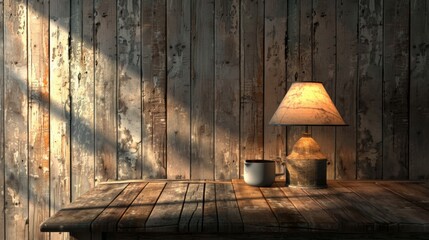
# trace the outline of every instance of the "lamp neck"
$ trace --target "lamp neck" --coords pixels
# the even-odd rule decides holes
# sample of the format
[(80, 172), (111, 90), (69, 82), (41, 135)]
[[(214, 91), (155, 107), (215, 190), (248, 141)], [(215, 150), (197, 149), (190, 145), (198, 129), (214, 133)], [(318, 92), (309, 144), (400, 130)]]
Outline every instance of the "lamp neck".
[(311, 137), (311, 133), (309, 131), (309, 127), (307, 124), (305, 127), (305, 132), (304, 130), (303, 136), (310, 137)]

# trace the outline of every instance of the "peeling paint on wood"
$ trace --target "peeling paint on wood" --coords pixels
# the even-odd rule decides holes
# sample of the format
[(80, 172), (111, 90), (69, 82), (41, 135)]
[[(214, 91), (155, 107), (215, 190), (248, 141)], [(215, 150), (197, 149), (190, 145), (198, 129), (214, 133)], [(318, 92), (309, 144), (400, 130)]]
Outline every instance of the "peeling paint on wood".
[(429, 130), (428, 126), (429, 120), (429, 61), (429, 5), (427, 1), (411, 0), (410, 47), (410, 53), (411, 57), (410, 70), (410, 120), (409, 124), (410, 128), (409, 158), (410, 164), (410, 179), (415, 180), (429, 179), (429, 165), (427, 159), (427, 146), (429, 146)]
[(408, 157), (409, 143), (408, 145), (409, 131), (409, 34), (409, 2), (400, 0), (390, 0), (384, 2), (384, 50), (383, 67), (384, 71), (383, 78), (383, 179), (408, 179), (409, 175)]
[(379, 1), (359, 0), (359, 35), (358, 39), (359, 43), (358, 56), (359, 67), (358, 72), (358, 86), (357, 119), (357, 179), (367, 179), (382, 178), (382, 163), (383, 159), (382, 152), (382, 89), (383, 29), (382, 23), (383, 21), (383, 2)]
[(141, 23), (140, 16), (141, 8), (140, 1), (119, 0), (117, 6), (118, 34), (117, 38), (118, 64), (118, 102), (117, 106), (118, 116), (118, 134), (118, 179), (136, 179), (142, 177), (141, 134), (141, 126), (142, 121), (141, 114), (141, 39)]
[[(313, 81), (322, 82), (326, 90), (334, 102), (335, 100), (335, 71), (336, 41), (335, 20), (336, 16), (335, 11), (335, 2), (327, 0), (313, 0), (313, 23), (312, 30), (314, 35), (313, 48)], [(328, 160), (327, 171), (327, 179), (335, 179), (335, 128), (330, 126), (325, 127), (312, 127), (312, 136), (317, 141)]]
[[(5, 170), (4, 172), (5, 166), (5, 129), (4, 114), (5, 110), (4, 105), (5, 93), (4, 89), (5, 85), (4, 66), (4, 54), (0, 54), (0, 209), (5, 209), (5, 187), (4, 183), (5, 177)], [(4, 47), (4, 18), (0, 17), (0, 52)], [(0, 238), (5, 238), (5, 224), (6, 220), (4, 214), (0, 214)], [(3, 16), (4, 16), (4, 5), (2, 0), (0, 3), (0, 16)]]
[(190, 30), (191, 32), (190, 0), (167, 0), (167, 97), (167, 178), (172, 179), (190, 179), (190, 125), (191, 117), (190, 113), (191, 103), (190, 95), (191, 87), (190, 76), (191, 60), (190, 51), (191, 47)]
[(94, 186), (94, 60), (93, 37), (93, 23), (94, 19), (93, 12), (93, 1), (73, 1), (71, 8), (71, 36), (70, 47), (71, 51), (70, 62), (70, 76), (71, 80), (70, 84), (71, 106), (71, 147), (72, 181), (71, 186), (72, 190), (71, 195), (72, 201), (87, 191)]
[(240, 176), (243, 176), (244, 162), (247, 159), (263, 159), (264, 123), (264, 15), (263, 0), (256, 0), (254, 1), (243, 1), (240, 5), (240, 28), (241, 32), (240, 47), (240, 77), (241, 81), (240, 92), (240, 165)]
[(191, 179), (214, 179), (214, 70), (213, 66), (214, 58), (214, 10), (215, 0), (194, 0), (191, 4), (192, 8), (192, 57), (191, 108)]
[(166, 56), (166, 31), (165, 27), (166, 17), (166, 0), (144, 0), (142, 14), (143, 21), (142, 40), (143, 63), (142, 67), (143, 73), (143, 87), (142, 91), (143, 103), (142, 143), (143, 153), (143, 178), (166, 178), (167, 156), (166, 119), (166, 64), (165, 60)]
[(49, 178), (50, 173), (49, 162), (50, 143), (49, 110), (49, 19), (45, 17), (49, 12), (49, 5), (44, 1), (37, 1), (29, 0), (28, 5), (28, 45), (31, 46), (28, 50), (28, 66), (29, 106), (28, 112), (29, 138), (29, 234), (28, 232), (29, 239), (49, 239), (49, 234), (40, 232), (39, 229), (40, 224), (49, 217), (49, 188), (50, 190)]
[[(289, 7), (287, 2), (280, 0), (266, 0), (265, 5), (265, 33), (264, 37), (265, 41), (264, 90), (264, 122), (263, 126), (264, 144), (264, 159), (284, 161), (286, 154), (286, 128), (282, 126), (270, 126), (269, 122), (284, 96), (286, 92), (286, 55), (286, 49), (289, 45), (286, 41), (286, 34), (288, 23), (288, 19), (286, 14)], [(276, 166), (277, 173), (282, 171), (282, 167), (279, 162)], [(292, 48), (287, 51), (296, 51)]]
[(240, 70), (239, 39), (239, 24), (240, 8), (238, 0), (223, 0), (216, 1), (215, 8), (215, 179), (231, 179), (239, 177), (239, 130), (240, 118), (239, 114), (240, 110)]
[(117, 35), (116, 30), (117, 26), (116, 5), (114, 1), (109, 1), (95, 0), (94, 4), (95, 18), (94, 40), (95, 42), (95, 132), (95, 183), (117, 178), (117, 124), (116, 117), (117, 107), (116, 103), (117, 99), (116, 88), (117, 71), (116, 66), (117, 62), (116, 55), (117, 51), (116, 42)]
[(5, 147), (4, 151), (5, 159), (5, 204), (4, 215), (7, 220), (5, 223), (5, 239), (25, 239), (28, 232), (28, 138), (28, 110), (27, 105), (28, 101), (27, 90), (28, 92), (27, 77), (27, 48), (25, 47), (27, 43), (27, 15), (25, 2), (21, 1), (4, 1), (4, 8), (5, 21), (4, 38), (4, 107), (5, 135)]
[[(49, 32), (50, 40), (49, 44), (50, 50), (50, 128), (50, 203), (50, 214), (54, 214), (70, 201), (71, 188), (70, 183), (71, 179), (70, 172), (70, 121), (69, 62), (69, 34), (70, 14), (68, 1), (64, 0), (55, 0), (50, 2), (50, 21)], [(67, 238), (68, 234), (51, 234), (51, 239), (63, 239)]]
[(336, 127), (335, 145), (335, 168), (336, 174), (335, 179), (356, 179), (356, 98), (357, 88), (358, 66), (357, 62), (358, 50), (358, 5), (358, 0), (338, 0), (336, 8), (337, 24), (337, 36), (336, 80), (335, 84), (336, 90), (336, 105), (338, 110), (348, 126)]

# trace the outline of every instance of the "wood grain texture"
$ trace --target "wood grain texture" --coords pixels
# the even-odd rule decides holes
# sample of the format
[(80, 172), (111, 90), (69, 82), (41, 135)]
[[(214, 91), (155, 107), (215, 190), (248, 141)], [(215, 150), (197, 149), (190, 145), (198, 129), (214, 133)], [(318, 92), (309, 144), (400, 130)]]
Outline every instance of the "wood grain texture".
[[(265, 3), (265, 16), (264, 39), (264, 51), (265, 55), (264, 68), (264, 122), (263, 126), (264, 144), (264, 159), (284, 161), (286, 154), (285, 150), (286, 146), (286, 128), (281, 126), (270, 126), (269, 122), (284, 96), (286, 92), (286, 47), (289, 47), (286, 42), (286, 30), (288, 26), (286, 13), (288, 8), (287, 2), (279, 0), (267, 0)], [(281, 164), (277, 162), (276, 167), (277, 173), (282, 170)]]
[(222, 232), (243, 232), (243, 223), (239, 208), (237, 203), (233, 185), (230, 182), (225, 184), (215, 184), (216, 192), (216, 207), (217, 207), (219, 231)]
[(117, 84), (117, 70), (116, 66), (117, 62), (117, 48), (116, 44), (117, 32), (117, 21), (116, 4), (112, 1), (107, 1), (95, 0), (94, 5), (94, 10), (96, 14), (95, 19), (94, 39), (95, 45), (94, 53), (95, 61), (95, 101), (95, 108), (94, 112), (95, 116), (95, 152), (95, 183), (117, 178)]
[(130, 183), (118, 196), (108, 205), (106, 209), (101, 212), (91, 223), (91, 231), (96, 232), (111, 232), (117, 230), (117, 225), (119, 221), (125, 212), (142, 190), (145, 187), (146, 183)]
[[(336, 55), (335, 41), (336, 37), (335, 25), (336, 21), (336, 7), (334, 1), (324, 0), (313, 0), (313, 26), (312, 30), (314, 34), (313, 47), (313, 81), (322, 82), (331, 99), (335, 102), (335, 89), (336, 77), (335, 73)], [(311, 127), (312, 136), (320, 146), (328, 161), (327, 170), (327, 179), (335, 179), (335, 162), (336, 158), (335, 147), (335, 128), (330, 126), (326, 126), (322, 127)]]
[(420, 207), (429, 211), (429, 206), (427, 203), (429, 200), (429, 189), (425, 187), (424, 186), (423, 184), (419, 183), (413, 183), (387, 182), (382, 181), (380, 182), (375, 183), (386, 188), (390, 191), (402, 197), (416, 205)]
[(357, 116), (356, 120), (357, 128), (357, 179), (367, 179), (382, 178), (383, 165), (382, 134), (382, 102), (383, 46), (383, 2), (379, 1), (359, 0), (359, 31), (358, 42), (359, 46), (358, 50), (359, 54), (358, 59), (359, 64), (358, 75), (358, 89)]
[(408, 148), (409, 148), (408, 136), (409, 132), (409, 68), (409, 1), (403, 1), (389, 0), (384, 3), (384, 49), (383, 68), (385, 69), (383, 77), (383, 179), (407, 179), (409, 176)]
[(167, 178), (172, 179), (190, 179), (190, 170), (191, 142), (190, 135), (191, 131), (190, 127), (191, 115), (190, 111), (191, 107), (191, 58), (191, 41), (190, 37), (191, 25), (191, 18), (190, 13), (191, 11), (190, 0), (167, 0), (167, 98)]
[(245, 181), (235, 179), (233, 182), (234, 191), (236, 195), (237, 200), (237, 204), (240, 210), (241, 217), (243, 222), (244, 232), (262, 232), (260, 231), (274, 232), (279, 231), (279, 224), (276, 217), (271, 210), (271, 209), (267, 202), (264, 198), (260, 190), (256, 187), (250, 186), (243, 182)]
[(94, 186), (94, 70), (94, 65), (93, 30), (93, 3), (88, 1), (75, 1), (71, 7), (71, 14), (70, 25), (71, 29), (70, 54), (70, 85), (71, 107), (71, 153), (72, 183), (71, 196), (73, 200)]
[(240, 110), (240, 57), (239, 32), (240, 6), (238, 0), (222, 0), (215, 3), (215, 61), (214, 65), (215, 69), (215, 179), (231, 179), (239, 177), (239, 171), (240, 151), (239, 146), (240, 142), (239, 138)]
[(123, 215), (118, 223), (118, 231), (129, 231), (130, 229), (135, 230), (144, 229), (146, 222), (150, 215), (159, 197), (165, 186), (165, 183), (148, 183), (145, 187), (135, 199), (132, 204), (126, 211)]
[(118, 63), (117, 76), (117, 131), (118, 151), (117, 155), (118, 167), (118, 179), (137, 179), (142, 177), (142, 152), (141, 148), (142, 140), (142, 115), (141, 107), (142, 103), (141, 90), (141, 48), (142, 44), (141, 35), (141, 1), (133, 0), (135, 1), (119, 0), (117, 3), (117, 59)]
[(205, 232), (217, 232), (219, 228), (218, 217), (218, 211), (217, 207), (218, 197), (216, 193), (218, 186), (217, 184), (211, 183), (207, 183), (205, 184), (204, 195), (203, 218), (203, 222), (202, 231)]
[[(71, 180), (70, 171), (71, 167), (70, 158), (70, 89), (69, 46), (70, 6), (66, 0), (56, 0), (50, 2), (49, 48), (50, 58), (50, 157), (50, 214), (52, 215), (71, 201)], [(68, 234), (51, 234), (51, 239), (64, 239), (68, 238)]]
[(49, 234), (40, 232), (39, 227), (42, 222), (49, 217), (49, 145), (50, 140), (49, 131), (49, 19), (45, 17), (49, 12), (49, 4), (44, 1), (28, 1), (28, 45), (33, 47), (28, 49), (28, 74), (29, 96), (28, 122), (29, 132), (29, 198), (29, 231), (28, 235), (29, 239), (49, 239)]
[(179, 232), (201, 232), (203, 225), (204, 192), (205, 188), (204, 189), (204, 184), (198, 183), (196, 184), (189, 184), (187, 191), (186, 196), (180, 218), (178, 229)]
[(426, 126), (429, 121), (429, 91), (429, 84), (427, 80), (429, 77), (429, 52), (428, 48), (429, 44), (429, 35), (420, 33), (429, 33), (429, 4), (425, 1), (412, 0), (410, 8), (410, 67), (410, 95), (409, 104), (410, 108), (409, 130), (409, 178), (414, 180), (419, 179), (429, 179), (429, 165), (426, 157), (427, 151), (426, 146), (429, 146), (428, 138), (424, 137), (429, 135), (429, 128)]
[(5, 26), (4, 33), (4, 107), (4, 121), (5, 127), (4, 131), (5, 150), (4, 148), (5, 165), (4, 169), (5, 173), (4, 177), (5, 191), (5, 204), (4, 215), (7, 220), (5, 223), (5, 239), (24, 239), (28, 234), (28, 212), (29, 208), (28, 203), (28, 182), (29, 178), (28, 173), (28, 87), (27, 50), (26, 46), (27, 42), (27, 20), (26, 3), (23, 1), (4, 1), (4, 21)]
[(240, 5), (240, 100), (240, 167), (239, 165), (240, 172), (239, 176), (242, 176), (244, 171), (244, 161), (247, 159), (263, 159), (264, 135), (264, 39), (265, 35), (264, 26), (264, 0), (256, 0), (254, 1), (242, 1)]
[(178, 229), (180, 218), (188, 187), (188, 184), (184, 183), (180, 183), (170, 182), (166, 186), (161, 194), (146, 223), (146, 231), (151, 232), (151, 231), (158, 232), (160, 231), (165, 232), (176, 232)]
[(337, 1), (336, 12), (336, 30), (337, 34), (336, 39), (337, 55), (336, 62), (336, 80), (335, 84), (336, 92), (335, 98), (336, 106), (339, 112), (348, 126), (340, 127), (336, 127), (335, 144), (335, 169), (336, 174), (335, 179), (356, 179), (356, 110), (358, 67), (358, 13), (358, 0), (341, 0)]
[(166, 118), (166, 60), (166, 31), (165, 27), (166, 21), (166, 0), (144, 0), (142, 3), (142, 56), (142, 75), (143, 81), (142, 85), (143, 105), (142, 133), (143, 167), (142, 174), (144, 178), (166, 178), (167, 157)]
[(191, 4), (192, 12), (192, 43), (191, 91), (191, 179), (214, 179), (214, 69), (213, 65), (214, 59), (214, 10), (215, 0), (193, 0)]
[[(5, 91), (4, 64), (4, 19), (2, 16), (0, 19), (0, 53), (1, 51), (0, 58), (0, 208), (3, 209), (5, 208), (5, 187), (4, 183), (5, 179), (5, 170), (4, 172), (5, 166), (5, 121), (4, 114), (5, 110), (4, 105), (5, 95)], [(7, 221), (4, 214), (0, 214), (0, 237), (5, 239), (5, 221)], [(4, 14), (4, 4), (3, 0), (0, 4), (0, 15), (3, 16)]]

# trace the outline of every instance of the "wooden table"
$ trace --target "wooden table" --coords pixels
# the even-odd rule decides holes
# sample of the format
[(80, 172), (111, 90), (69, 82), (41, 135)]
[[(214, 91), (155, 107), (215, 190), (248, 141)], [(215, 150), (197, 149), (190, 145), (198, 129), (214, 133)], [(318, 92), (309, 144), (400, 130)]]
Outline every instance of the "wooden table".
[(159, 239), (168, 239), (174, 235), (175, 239), (188, 238), (190, 233), (200, 235), (195, 239), (206, 237), (210, 239), (258, 239), (262, 237), (276, 239), (288, 236), (292, 239), (301, 239), (310, 235), (314, 239), (325, 236), (339, 236), (343, 239), (358, 239), (374, 236), (384, 236), (388, 239), (408, 239), (412, 233), (414, 239), (429, 239), (429, 184), (425, 182), (359, 181), (330, 181), (327, 189), (302, 189), (285, 187), (279, 182), (270, 187), (262, 188), (248, 186), (241, 180), (223, 182), (203, 181), (150, 181), (110, 182), (100, 184), (48, 219), (41, 226), (41, 232), (69, 232), (78, 239), (136, 239), (140, 236)]

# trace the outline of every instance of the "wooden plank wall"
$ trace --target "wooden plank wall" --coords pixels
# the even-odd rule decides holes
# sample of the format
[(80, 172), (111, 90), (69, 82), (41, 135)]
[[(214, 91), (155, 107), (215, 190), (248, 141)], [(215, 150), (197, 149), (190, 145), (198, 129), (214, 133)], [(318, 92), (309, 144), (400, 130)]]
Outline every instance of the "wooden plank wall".
[(429, 179), (429, 164), (426, 157), (429, 131), (429, 3), (424, 0), (335, 0), (148, 0), (140, 1), (0, 0), (0, 208), (6, 209), (0, 216), (0, 239), (66, 239), (66, 234), (42, 234), (37, 230), (41, 221), (101, 181), (138, 178), (203, 179), (228, 179), (242, 177), (244, 159), (284, 159), (301, 133), (303, 127), (274, 127), (267, 124), (290, 84), (296, 81), (322, 81), (349, 126), (343, 127), (315, 127), (311, 130), (329, 159), (328, 176), (333, 179)]

